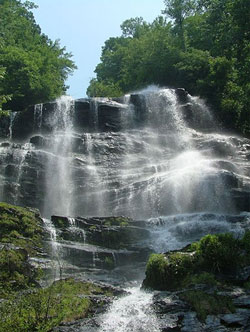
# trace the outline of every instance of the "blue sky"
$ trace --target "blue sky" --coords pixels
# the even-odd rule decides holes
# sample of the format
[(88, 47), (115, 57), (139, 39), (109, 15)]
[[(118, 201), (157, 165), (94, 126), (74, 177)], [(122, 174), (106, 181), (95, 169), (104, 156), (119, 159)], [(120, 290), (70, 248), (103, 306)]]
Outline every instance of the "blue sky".
[(60, 46), (66, 46), (67, 51), (73, 53), (73, 59), (78, 67), (74, 74), (69, 78), (67, 84), (71, 86), (67, 93), (76, 98), (84, 97), (86, 92), (87, 87), (91, 78), (95, 76), (94, 72), (95, 66), (99, 63), (101, 52), (101, 48), (109, 37), (119, 36), (121, 34), (120, 25), (124, 20), (134, 17), (141, 16), (147, 21), (151, 22), (159, 15), (164, 8), (164, 0), (63, 0), (34, 0), (32, 1), (40, 7), (33, 11), (36, 21), (40, 25), (42, 32), (47, 34), (51, 40), (60, 39)]

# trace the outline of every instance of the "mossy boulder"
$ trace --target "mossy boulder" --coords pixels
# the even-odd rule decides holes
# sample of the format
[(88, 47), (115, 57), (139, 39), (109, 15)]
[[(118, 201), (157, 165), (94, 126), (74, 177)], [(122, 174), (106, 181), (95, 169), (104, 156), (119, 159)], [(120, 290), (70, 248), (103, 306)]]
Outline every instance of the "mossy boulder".
[(152, 254), (148, 261), (146, 269), (146, 277), (143, 282), (143, 287), (159, 290), (174, 290), (181, 289), (195, 283), (203, 283), (207, 284), (212, 281), (229, 282), (237, 284), (241, 284), (248, 280), (250, 276), (250, 272), (247, 268), (250, 264), (250, 247), (249, 243), (250, 235), (250, 231), (246, 231), (242, 239), (235, 239), (231, 233), (212, 235), (207, 235), (198, 241), (178, 252), (171, 252), (164, 254)]

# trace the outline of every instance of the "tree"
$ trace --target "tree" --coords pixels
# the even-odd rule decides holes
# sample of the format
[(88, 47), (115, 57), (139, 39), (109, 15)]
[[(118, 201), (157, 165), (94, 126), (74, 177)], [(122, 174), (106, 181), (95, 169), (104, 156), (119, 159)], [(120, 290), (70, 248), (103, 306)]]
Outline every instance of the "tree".
[(58, 97), (66, 91), (65, 81), (68, 76), (76, 67), (71, 59), (71, 54), (66, 52), (65, 48), (61, 48), (58, 41), (53, 42), (45, 35), (41, 33), (41, 29), (36, 23), (32, 12), (31, 11), (34, 7), (34, 3), (27, 1), (24, 3), (18, 0), (0, 0), (0, 66), (5, 68), (5, 74), (0, 83), (0, 89), (4, 95), (12, 95), (12, 99), (6, 103), (6, 107), (15, 110), (21, 110), (32, 104), (39, 103)]
[(164, 11), (162, 12), (165, 14), (173, 20), (174, 20), (175, 28), (174, 30), (179, 37), (181, 42), (182, 48), (185, 49), (185, 45), (184, 32), (183, 25), (185, 18), (191, 14), (195, 7), (195, 3), (194, 0), (164, 0), (164, 2), (166, 7)]

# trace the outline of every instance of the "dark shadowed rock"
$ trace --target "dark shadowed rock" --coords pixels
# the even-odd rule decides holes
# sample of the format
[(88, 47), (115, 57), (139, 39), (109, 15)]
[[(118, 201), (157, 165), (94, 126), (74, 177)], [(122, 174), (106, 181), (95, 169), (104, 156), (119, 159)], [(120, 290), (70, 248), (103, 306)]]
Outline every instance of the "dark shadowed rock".
[(175, 90), (176, 94), (180, 103), (187, 103), (188, 99), (187, 100), (188, 92), (183, 88), (178, 88), (176, 89)]
[(119, 106), (118, 105), (106, 104), (100, 104), (98, 107), (98, 127), (100, 131), (118, 131), (120, 130), (122, 126), (121, 121), (121, 110)]

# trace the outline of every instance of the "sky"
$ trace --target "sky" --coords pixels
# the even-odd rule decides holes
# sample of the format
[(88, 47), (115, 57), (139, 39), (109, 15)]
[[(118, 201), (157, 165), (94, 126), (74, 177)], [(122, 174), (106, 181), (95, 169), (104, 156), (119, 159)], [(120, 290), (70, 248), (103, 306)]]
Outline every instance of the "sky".
[(60, 39), (60, 43), (61, 47), (65, 46), (67, 51), (73, 54), (73, 60), (76, 64), (78, 68), (68, 80), (66, 84), (71, 86), (66, 93), (75, 98), (85, 97), (87, 88), (91, 78), (95, 77), (94, 69), (100, 61), (101, 49), (107, 39), (111, 37), (121, 36), (120, 24), (128, 18), (142, 16), (146, 22), (152, 22), (157, 16), (161, 15), (161, 12), (164, 8), (164, 0), (63, 0), (32, 0), (39, 7), (33, 11), (36, 21), (40, 26), (43, 32), (52, 40)]

